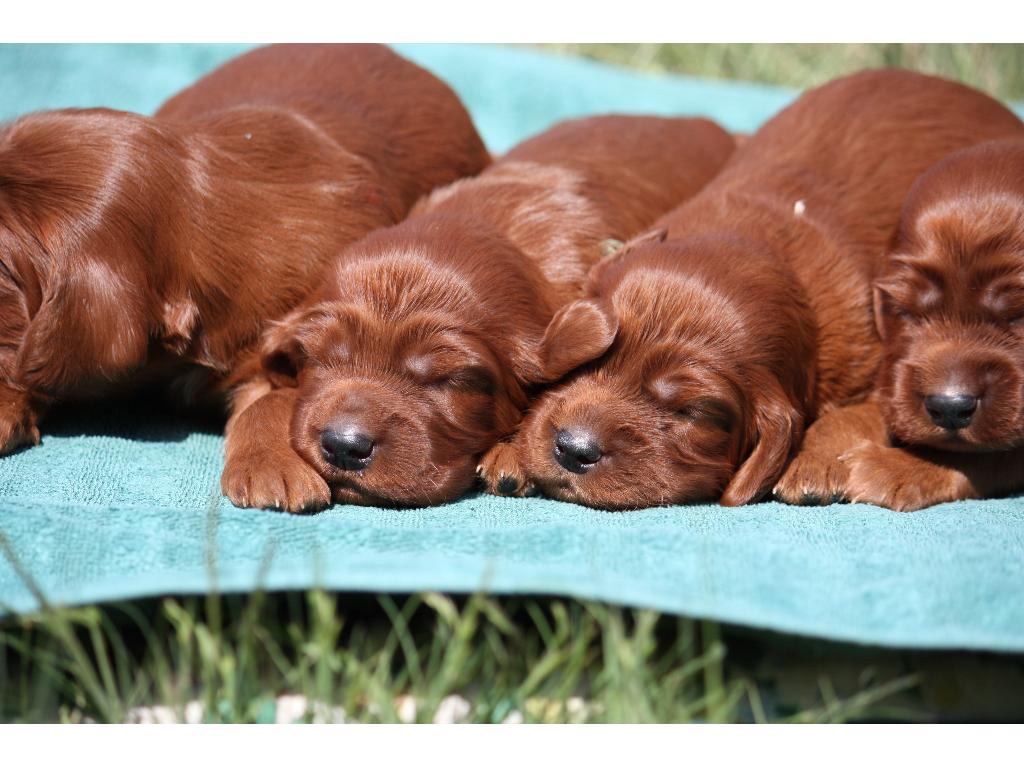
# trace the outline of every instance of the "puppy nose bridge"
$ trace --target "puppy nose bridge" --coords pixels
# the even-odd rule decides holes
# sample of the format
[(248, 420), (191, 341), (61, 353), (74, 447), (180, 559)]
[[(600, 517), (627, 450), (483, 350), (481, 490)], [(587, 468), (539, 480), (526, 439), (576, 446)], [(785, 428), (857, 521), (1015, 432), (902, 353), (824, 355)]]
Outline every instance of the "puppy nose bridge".
[(926, 395), (968, 394), (978, 397), (992, 396), (1001, 397), (1024, 384), (1015, 352), (1010, 347), (984, 343), (970, 344), (965, 343), (934, 350), (931, 354), (910, 359), (914, 369), (915, 384), (918, 391)]
[(617, 445), (624, 441), (634, 442), (640, 437), (643, 430), (639, 426), (648, 409), (631, 394), (603, 387), (590, 388), (574, 397), (563, 399), (559, 407), (552, 413), (551, 422), (556, 432), (560, 430), (587, 432), (600, 446), (603, 454), (613, 453)]
[(909, 356), (921, 360), (927, 365), (946, 372), (946, 377), (954, 384), (957, 377), (965, 375), (974, 375), (994, 365), (999, 365), (1005, 354), (1006, 340), (999, 332), (991, 333), (987, 327), (974, 327), (966, 329), (957, 329), (956, 335), (948, 335), (939, 328), (933, 333), (923, 337), (910, 349)]
[(370, 384), (357, 380), (352, 380), (335, 387), (334, 400), (333, 406), (335, 411), (356, 412), (365, 411), (375, 399)]
[(379, 431), (387, 421), (391, 411), (402, 405), (401, 400), (388, 390), (372, 380), (359, 378), (350, 378), (337, 383), (331, 389), (322, 406), (322, 423), (328, 426), (336, 422), (359, 422), (364, 430)]
[(566, 422), (588, 427), (596, 430), (604, 422), (611, 418), (623, 402), (623, 397), (617, 395), (608, 389), (591, 385), (582, 391), (568, 391), (561, 395), (559, 408), (561, 419)]

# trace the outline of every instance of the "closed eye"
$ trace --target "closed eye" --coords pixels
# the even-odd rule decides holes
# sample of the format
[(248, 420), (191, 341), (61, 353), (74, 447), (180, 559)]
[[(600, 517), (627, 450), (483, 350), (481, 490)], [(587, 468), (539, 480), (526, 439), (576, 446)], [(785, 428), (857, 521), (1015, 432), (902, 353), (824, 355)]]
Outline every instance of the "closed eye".
[(472, 391), (487, 395), (493, 395), (495, 388), (494, 377), (488, 369), (482, 366), (469, 366), (454, 370), (435, 383), (441, 384), (464, 390)]
[(893, 305), (890, 311), (892, 316), (905, 323), (913, 323), (921, 321), (923, 318), (921, 315), (910, 309), (899, 305)]
[(890, 277), (881, 281), (877, 285), (885, 298), (885, 311), (894, 318), (908, 323), (921, 322), (928, 313), (941, 310), (944, 298), (946, 282), (942, 273), (928, 265), (920, 263), (912, 266), (897, 257), (894, 266), (896, 273)]
[(419, 358), (412, 361), (409, 367), (415, 374), (420, 384), (434, 388), (456, 389), (461, 391), (474, 392), (486, 395), (492, 395), (496, 387), (495, 379), (489, 368), (483, 365), (465, 365), (447, 369), (436, 364), (437, 359)]
[(1017, 323), (1024, 320), (1024, 291), (1016, 284), (1008, 285), (1004, 284), (990, 287), (986, 292), (982, 304), (996, 322)]
[(707, 423), (726, 431), (731, 431), (733, 423), (733, 417), (728, 406), (716, 400), (706, 399), (699, 399), (676, 407), (675, 412), (677, 416), (691, 422), (700, 423)]

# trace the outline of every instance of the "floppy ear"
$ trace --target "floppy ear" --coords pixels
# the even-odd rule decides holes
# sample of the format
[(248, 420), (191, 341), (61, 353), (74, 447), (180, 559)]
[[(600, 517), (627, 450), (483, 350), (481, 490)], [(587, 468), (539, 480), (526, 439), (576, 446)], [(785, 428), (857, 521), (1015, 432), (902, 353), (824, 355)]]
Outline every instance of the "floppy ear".
[(873, 315), (876, 329), (880, 339), (884, 342), (886, 339), (886, 329), (885, 316), (888, 311), (888, 295), (885, 290), (877, 282), (873, 286)]
[(575, 301), (563, 307), (554, 315), (537, 347), (536, 358), (536, 370), (530, 378), (532, 383), (543, 383), (555, 381), (579, 366), (599, 357), (612, 345), (618, 330), (618, 321), (608, 302), (593, 298)]
[(754, 405), (752, 437), (753, 449), (724, 490), (720, 503), (725, 506), (738, 506), (758, 500), (768, 492), (782, 474), (792, 448), (799, 442), (803, 429), (803, 417), (783, 391), (782, 387), (774, 377), (768, 377), (761, 387), (761, 393), (756, 397)]
[(263, 336), (261, 347), (261, 363), (265, 373), (275, 388), (296, 387), (298, 374), (308, 359), (309, 343), (315, 336), (316, 320), (324, 318), (325, 314), (320, 308), (296, 310), (270, 326)]

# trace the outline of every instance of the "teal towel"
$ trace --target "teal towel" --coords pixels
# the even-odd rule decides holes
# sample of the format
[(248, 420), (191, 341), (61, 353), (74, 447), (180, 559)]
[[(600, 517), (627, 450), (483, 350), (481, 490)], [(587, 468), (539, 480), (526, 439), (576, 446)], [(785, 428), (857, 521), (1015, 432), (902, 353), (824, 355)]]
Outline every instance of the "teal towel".
[[(152, 416), (152, 405), (78, 408), (45, 424), (44, 444), (0, 461), (0, 601), (7, 610), (32, 611), (38, 603), (22, 577), (27, 573), (52, 602), (77, 603), (186, 592), (313, 587), (378, 591), (450, 590), (571, 595), (840, 640), (896, 646), (1024, 651), (1024, 505), (1018, 499), (952, 504), (903, 515), (857, 504), (804, 509), (769, 503), (733, 509), (708, 505), (607, 513), (545, 500), (508, 500), (476, 495), (443, 507), (402, 511), (340, 506), (308, 518), (233, 507), (218, 494), (222, 441), (216, 424)], [(472, 46), (396, 46), (450, 82), (465, 100), (490, 146), (497, 151), (563, 117), (610, 110), (708, 114), (734, 130), (751, 130), (792, 98), (792, 92), (753, 85), (643, 75), (523, 50)], [(0, 46), (0, 120), (37, 108), (98, 104), (151, 112), (164, 98), (244, 46)]]

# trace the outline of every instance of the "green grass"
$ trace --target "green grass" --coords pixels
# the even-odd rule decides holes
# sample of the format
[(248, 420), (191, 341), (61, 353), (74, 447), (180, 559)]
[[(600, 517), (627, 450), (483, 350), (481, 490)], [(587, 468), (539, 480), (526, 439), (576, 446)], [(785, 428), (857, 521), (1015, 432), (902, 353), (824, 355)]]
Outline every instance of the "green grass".
[(895, 44), (554, 44), (540, 47), (643, 70), (765, 82), (803, 88), (815, 86), (835, 77), (861, 69), (893, 66), (913, 69), (962, 81), (1004, 100), (1024, 100), (1024, 45), (988, 44)]
[(731, 661), (720, 625), (585, 602), (477, 596), (459, 599), (433, 593), (396, 597), (342, 596), (315, 592), (171, 598), (99, 607), (49, 609), (37, 615), (9, 618), (0, 627), (0, 719), (5, 721), (122, 722), (138, 718), (135, 707), (166, 705), (183, 721), (189, 702), (200, 701), (206, 722), (273, 722), (276, 696), (301, 695), (318, 706), (305, 716), (363, 722), (399, 722), (415, 700), (415, 721), (430, 723), (453, 694), (469, 702), (468, 722), (721, 722), (783, 720), (806, 722), (838, 722), (855, 719), (928, 717), (894, 698), (919, 686), (920, 675), (900, 670), (876, 680), (822, 677), (798, 710), (781, 705), (754, 665)]

